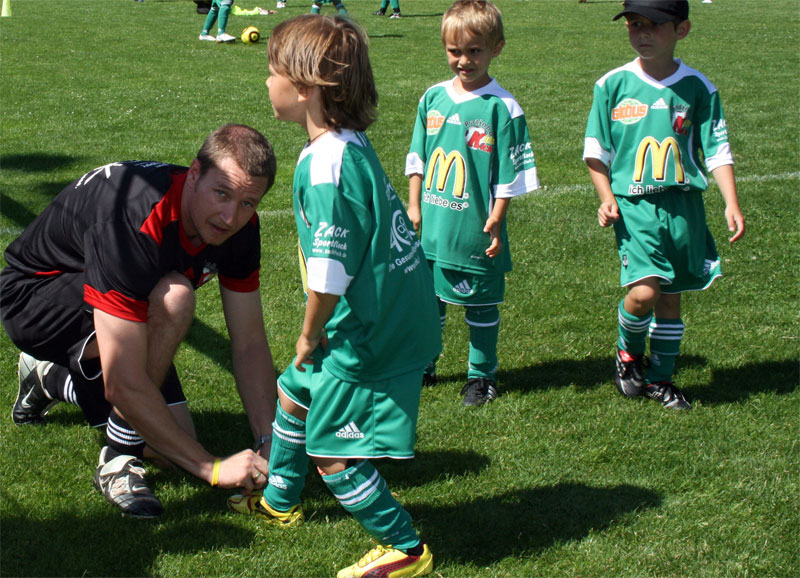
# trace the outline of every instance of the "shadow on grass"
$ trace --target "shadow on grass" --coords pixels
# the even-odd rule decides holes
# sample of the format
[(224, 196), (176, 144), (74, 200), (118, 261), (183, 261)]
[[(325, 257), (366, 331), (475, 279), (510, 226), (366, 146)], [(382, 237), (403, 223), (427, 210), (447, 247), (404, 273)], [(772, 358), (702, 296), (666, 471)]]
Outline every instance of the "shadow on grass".
[[(784, 395), (797, 390), (800, 383), (800, 364), (795, 360), (780, 360), (753, 363), (732, 369), (712, 369), (712, 380), (708, 385), (679, 384), (691, 398), (709, 404), (733, 403), (748, 399), (752, 395), (760, 393), (773, 393)], [(511, 370), (497, 372), (502, 391), (512, 391), (527, 392), (559, 387), (572, 386), (580, 388), (613, 387), (614, 358), (563, 359)], [(681, 355), (678, 360), (678, 372), (688, 368), (705, 367), (709, 361), (703, 356)], [(466, 374), (457, 376), (447, 376), (447, 380), (466, 380)], [(676, 378), (680, 382), (680, 372)]]
[[(74, 510), (53, 513), (39, 512), (32, 516), (2, 516), (3, 552), (0, 568), (1, 576), (152, 576), (157, 559), (164, 555), (187, 555), (198, 554), (221, 547), (249, 548), (253, 539), (253, 533), (222, 517), (206, 516), (200, 521), (194, 512), (209, 512), (208, 491), (186, 502), (182, 507), (188, 513), (181, 519), (175, 519), (174, 512), (164, 514), (161, 520), (139, 520), (121, 517), (109, 504), (101, 515), (80, 515), (84, 508), (77, 503)], [(91, 500), (103, 500), (99, 495), (92, 495)], [(3, 496), (3, 502), (8, 504), (8, 496)]]
[(490, 565), (508, 557), (535, 554), (559, 543), (582, 540), (592, 532), (603, 531), (627, 515), (641, 509), (659, 507), (662, 498), (651, 490), (628, 485), (603, 488), (574, 483), (560, 483), (552, 486), (528, 488), (505, 492), (490, 498), (477, 498), (471, 502), (439, 506), (411, 506), (409, 510), (425, 539), (435, 545), (435, 556), (439, 563)]

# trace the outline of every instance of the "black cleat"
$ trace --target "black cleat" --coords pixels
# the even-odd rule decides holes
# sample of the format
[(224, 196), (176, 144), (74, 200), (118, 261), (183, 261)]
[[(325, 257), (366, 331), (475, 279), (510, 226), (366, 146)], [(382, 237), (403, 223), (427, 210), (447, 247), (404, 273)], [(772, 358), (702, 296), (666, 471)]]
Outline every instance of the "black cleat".
[(498, 396), (495, 382), (486, 378), (473, 378), (468, 380), (466, 384), (461, 391), (461, 395), (464, 395), (463, 406), (479, 406), (492, 401)]
[(652, 399), (662, 402), (665, 408), (680, 410), (690, 410), (692, 407), (683, 394), (671, 381), (663, 381), (647, 384), (644, 388), (644, 395)]
[(623, 350), (617, 348), (615, 382), (618, 390), (626, 397), (633, 397), (640, 396), (645, 385), (643, 369), (643, 355), (633, 355)]
[(40, 361), (23, 352), (19, 355), (18, 369), (19, 391), (12, 412), (12, 420), (16, 425), (31, 424), (45, 424), (44, 415), (59, 401), (51, 399), (45, 390), (43, 384), (44, 376), (52, 369), (53, 363)]

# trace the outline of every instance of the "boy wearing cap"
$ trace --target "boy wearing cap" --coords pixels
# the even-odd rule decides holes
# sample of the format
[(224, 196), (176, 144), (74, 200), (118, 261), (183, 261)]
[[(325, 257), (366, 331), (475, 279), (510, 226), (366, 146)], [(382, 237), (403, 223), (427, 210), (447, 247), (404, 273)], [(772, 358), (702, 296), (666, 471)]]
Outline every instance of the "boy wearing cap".
[[(717, 90), (704, 75), (674, 58), (675, 44), (688, 35), (690, 28), (688, 0), (625, 0), (623, 9), (613, 20), (625, 17), (631, 45), (639, 57), (605, 75), (595, 83), (593, 104), (587, 125), (583, 157), (602, 202), (597, 212), (601, 227), (614, 226), (621, 267), (621, 285), (629, 291), (618, 307), (618, 330), (615, 383), (620, 392), (627, 397), (645, 395), (672, 409), (691, 409), (691, 405), (671, 380), (685, 326), (680, 317), (680, 293), (706, 289), (721, 273), (718, 253), (706, 223), (702, 192), (708, 187), (707, 172), (712, 172), (726, 204), (725, 217), (734, 242), (742, 238), (746, 227), (739, 204), (726, 123)], [(650, 362), (645, 375), (643, 360), (648, 336), (650, 348)]]

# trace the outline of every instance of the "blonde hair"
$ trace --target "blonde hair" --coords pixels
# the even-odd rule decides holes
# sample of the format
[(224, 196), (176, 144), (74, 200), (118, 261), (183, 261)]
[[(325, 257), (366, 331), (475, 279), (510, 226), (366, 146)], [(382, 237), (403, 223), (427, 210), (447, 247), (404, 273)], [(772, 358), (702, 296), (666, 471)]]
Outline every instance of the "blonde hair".
[(364, 131), (376, 118), (378, 96), (368, 54), (368, 43), (366, 35), (361, 28), (346, 18), (305, 14), (282, 22), (275, 27), (270, 36), (268, 44), (269, 63), (276, 73), (286, 77), (297, 86), (309, 88), (319, 86), (321, 90), (323, 111), (327, 125), (335, 129), (343, 128)]
[(486, 0), (458, 0), (449, 7), (442, 18), (441, 33), (443, 44), (450, 40), (458, 40), (467, 34), (485, 38), (488, 49), (498, 48), (504, 41), (502, 16), (499, 10), (493, 3)]

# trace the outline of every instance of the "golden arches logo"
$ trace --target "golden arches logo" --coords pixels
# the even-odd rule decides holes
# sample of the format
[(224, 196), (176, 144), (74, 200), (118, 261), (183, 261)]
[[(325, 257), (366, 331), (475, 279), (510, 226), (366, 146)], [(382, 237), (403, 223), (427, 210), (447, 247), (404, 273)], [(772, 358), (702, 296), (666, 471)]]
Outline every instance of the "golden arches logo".
[(428, 163), (428, 169), (425, 181), (425, 188), (430, 191), (432, 187), (434, 174), (437, 174), (436, 185), (437, 192), (443, 192), (451, 171), (455, 171), (455, 180), (453, 184), (453, 196), (460, 199), (463, 195), (466, 187), (466, 166), (463, 158), (459, 151), (455, 150), (446, 155), (443, 148), (438, 147), (431, 156)]
[(652, 172), (653, 179), (657, 181), (663, 181), (666, 175), (669, 152), (672, 151), (675, 170), (676, 182), (681, 183), (685, 182), (685, 173), (682, 163), (681, 151), (677, 140), (673, 137), (668, 137), (660, 143), (653, 137), (647, 137), (640, 144), (636, 156), (634, 174), (633, 178), (634, 182), (642, 182), (645, 167), (645, 163), (648, 153), (651, 153), (653, 167)]

